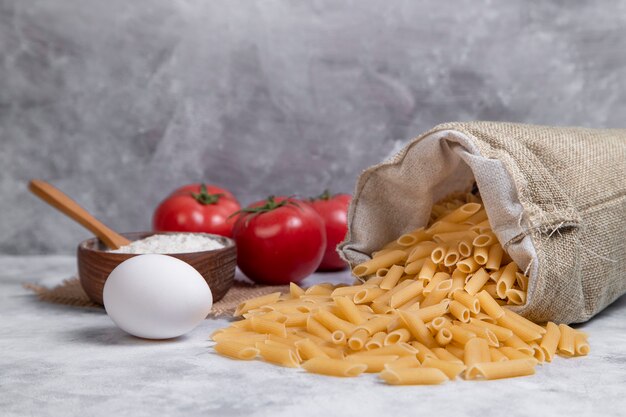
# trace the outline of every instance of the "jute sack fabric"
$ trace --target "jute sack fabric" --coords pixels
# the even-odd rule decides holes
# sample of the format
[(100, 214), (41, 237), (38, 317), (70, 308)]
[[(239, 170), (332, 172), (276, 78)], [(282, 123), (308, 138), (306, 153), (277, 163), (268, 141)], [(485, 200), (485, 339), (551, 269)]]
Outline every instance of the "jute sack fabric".
[(393, 157), (364, 171), (358, 180), (348, 219), (349, 229), (346, 239), (338, 248), (352, 265), (369, 259), (369, 254), (400, 235), (427, 223), (432, 204), (453, 192), (465, 191), (476, 181), (494, 232), (514, 261), (530, 275), (527, 304), (514, 309), (532, 320), (571, 323), (585, 321), (603, 309), (626, 291), (626, 129), (605, 130), (568, 127), (554, 127), (492, 122), (445, 123), (416, 138)]

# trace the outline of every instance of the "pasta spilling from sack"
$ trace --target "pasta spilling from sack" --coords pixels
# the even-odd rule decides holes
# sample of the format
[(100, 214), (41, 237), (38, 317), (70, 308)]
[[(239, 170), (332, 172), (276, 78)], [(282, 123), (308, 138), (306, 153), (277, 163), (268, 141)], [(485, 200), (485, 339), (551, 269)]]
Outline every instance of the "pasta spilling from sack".
[(388, 384), (438, 384), (461, 376), (467, 379), (497, 379), (534, 374), (536, 365), (552, 361), (556, 354), (568, 357), (586, 355), (589, 351), (586, 334), (563, 324), (548, 323), (542, 327), (511, 311), (506, 305), (524, 305), (529, 279), (508, 256), (492, 231), (485, 211), (478, 196), (468, 194), (452, 196), (434, 206), (428, 227), (405, 234), (373, 254), (370, 260), (354, 267), (353, 274), (366, 281), (351, 286), (315, 285), (305, 290), (292, 283), (289, 294), (274, 293), (243, 302), (234, 314), (244, 318), (212, 334), (218, 354), (242, 360), (257, 358), (285, 367), (301, 367), (309, 372), (334, 376), (357, 376), (364, 372), (377, 373)]

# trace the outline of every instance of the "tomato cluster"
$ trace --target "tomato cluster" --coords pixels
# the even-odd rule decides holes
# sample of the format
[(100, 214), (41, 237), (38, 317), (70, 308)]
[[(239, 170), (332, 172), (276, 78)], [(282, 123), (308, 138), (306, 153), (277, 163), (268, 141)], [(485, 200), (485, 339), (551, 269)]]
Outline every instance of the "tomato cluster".
[(345, 194), (332, 195), (327, 191), (317, 197), (306, 200), (289, 197), (271, 197), (254, 203), (242, 209), (234, 195), (227, 190), (212, 185), (192, 184), (177, 189), (158, 206), (153, 216), (153, 228), (158, 231), (178, 231), (212, 233), (234, 238), (237, 245), (239, 267), (244, 274), (257, 283), (277, 285), (298, 282), (315, 271), (329, 271), (343, 269), (347, 265), (338, 255), (336, 247), (345, 237), (347, 230), (347, 211), (352, 196)]

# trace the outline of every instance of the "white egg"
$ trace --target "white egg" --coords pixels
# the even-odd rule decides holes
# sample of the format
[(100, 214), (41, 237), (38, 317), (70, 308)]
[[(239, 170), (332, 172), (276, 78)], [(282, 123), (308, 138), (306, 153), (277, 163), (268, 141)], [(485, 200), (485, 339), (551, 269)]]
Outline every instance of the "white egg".
[(164, 339), (176, 337), (187, 333), (203, 321), (211, 310), (213, 298), (209, 286), (197, 270), (185, 262), (171, 256), (156, 254), (146, 254), (133, 257), (119, 264), (111, 273), (105, 283), (103, 291), (103, 300), (106, 311), (115, 324), (123, 330), (135, 336), (151, 339)]

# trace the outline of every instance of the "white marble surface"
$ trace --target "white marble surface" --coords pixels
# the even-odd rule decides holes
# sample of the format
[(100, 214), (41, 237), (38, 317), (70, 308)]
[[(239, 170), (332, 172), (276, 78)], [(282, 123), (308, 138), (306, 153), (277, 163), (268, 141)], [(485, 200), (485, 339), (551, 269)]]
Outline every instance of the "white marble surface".
[[(381, 416), (408, 415), (467, 416), (471, 415), (500, 416), (626, 416), (626, 297), (621, 298), (592, 321), (582, 326), (590, 335), (592, 351), (588, 358), (558, 360), (539, 368), (536, 376), (491, 382), (472, 382), (458, 381), (435, 387), (392, 387), (383, 385), (372, 375), (351, 379), (332, 378), (306, 374), (302, 371), (277, 367), (258, 362), (237, 362), (220, 357), (211, 352), (208, 336), (211, 331), (226, 324), (226, 320), (207, 320), (189, 335), (172, 341), (153, 342), (132, 338), (116, 328), (103, 311), (60, 306), (38, 302), (21, 284), (28, 281), (52, 284), (74, 272), (73, 257), (57, 256), (53, 257), (0, 257), (0, 416), (36, 415), (41, 416), (174, 416), (315, 416), (328, 415)], [(312, 281), (325, 279), (313, 276)]]

